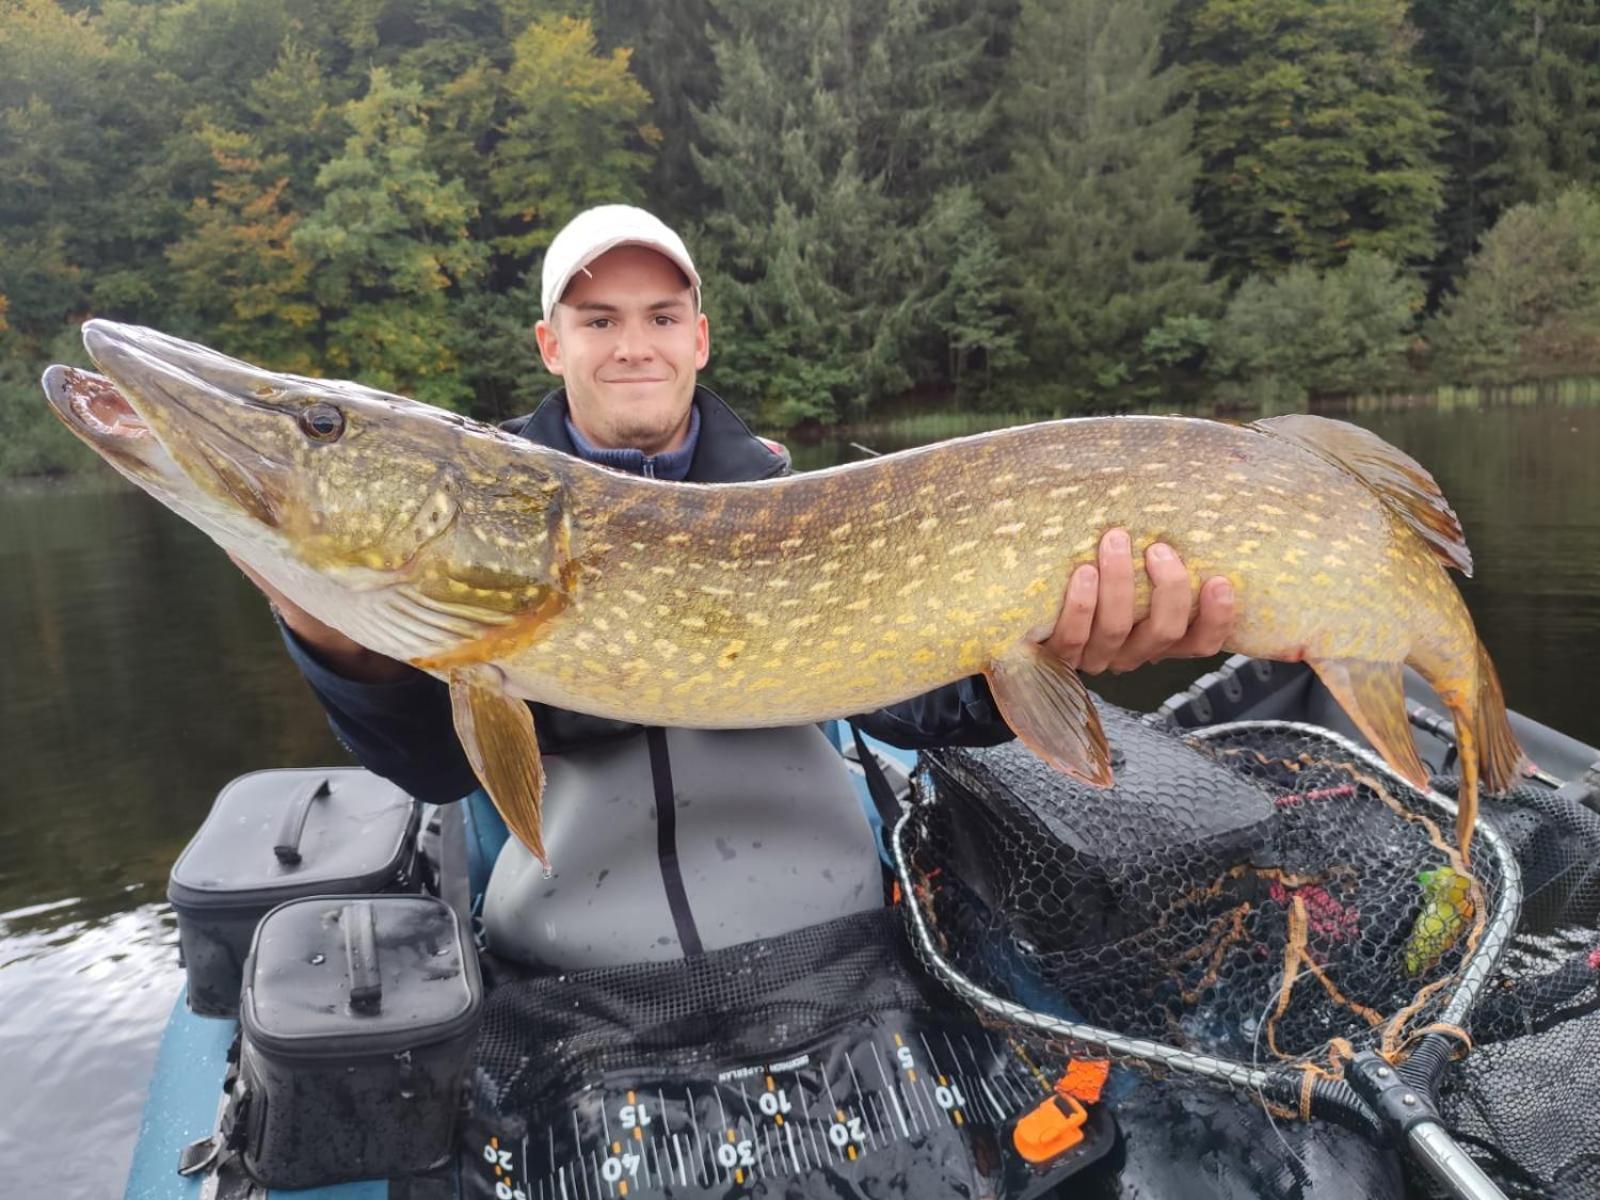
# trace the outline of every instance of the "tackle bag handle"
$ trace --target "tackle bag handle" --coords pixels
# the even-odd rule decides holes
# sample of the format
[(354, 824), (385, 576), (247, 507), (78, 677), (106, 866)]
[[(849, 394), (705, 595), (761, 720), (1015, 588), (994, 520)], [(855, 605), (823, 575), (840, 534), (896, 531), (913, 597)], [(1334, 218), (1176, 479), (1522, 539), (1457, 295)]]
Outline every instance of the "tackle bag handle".
[(298, 865), (301, 861), (300, 845), (312, 804), (318, 799), (331, 795), (330, 780), (325, 776), (316, 783), (302, 789), (286, 811), (274, 845), (274, 853), (278, 861), (285, 865)]
[(381, 1007), (382, 995), (381, 975), (379, 971), (374, 908), (371, 902), (363, 900), (345, 906), (340, 914), (344, 934), (350, 1007), (356, 1013), (377, 1013)]

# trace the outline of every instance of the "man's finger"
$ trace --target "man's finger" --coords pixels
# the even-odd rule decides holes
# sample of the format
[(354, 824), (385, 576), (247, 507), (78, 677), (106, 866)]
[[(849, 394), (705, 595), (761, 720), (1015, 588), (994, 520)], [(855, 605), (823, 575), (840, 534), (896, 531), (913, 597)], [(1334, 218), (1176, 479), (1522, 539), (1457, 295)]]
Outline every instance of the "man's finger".
[(1110, 668), (1119, 671), (1130, 670), (1169, 655), (1172, 647), (1185, 637), (1193, 604), (1192, 586), (1187, 571), (1176, 553), (1166, 544), (1156, 543), (1147, 548), (1145, 558), (1146, 570), (1151, 586), (1149, 611), (1146, 617), (1135, 625), (1120, 649), (1111, 658)]
[(1081, 669), (1092, 674), (1104, 671), (1126, 640), (1133, 626), (1133, 567), (1129, 537), (1125, 530), (1119, 528), (1108, 531), (1101, 539), (1099, 550), (1099, 585), (1092, 629), (1080, 661)]
[(1167, 657), (1208, 657), (1221, 652), (1232, 633), (1236, 617), (1236, 602), (1233, 587), (1227, 578), (1215, 577), (1206, 582), (1201, 591), (1198, 611), (1186, 634), (1168, 649)]
[(1091, 633), (1099, 581), (1099, 570), (1091, 564), (1082, 564), (1071, 574), (1055, 626), (1044, 644), (1044, 648), (1074, 668), (1078, 667), (1084, 647)]

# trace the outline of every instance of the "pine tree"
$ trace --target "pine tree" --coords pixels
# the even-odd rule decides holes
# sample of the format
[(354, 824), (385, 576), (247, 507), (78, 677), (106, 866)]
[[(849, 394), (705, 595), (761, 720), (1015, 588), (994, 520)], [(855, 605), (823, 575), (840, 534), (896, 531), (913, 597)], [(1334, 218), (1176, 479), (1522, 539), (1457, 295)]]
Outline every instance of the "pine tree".
[(1431, 85), (1440, 98), (1439, 109), (1445, 132), (1438, 156), (1444, 172), (1440, 227), (1440, 254), (1430, 273), (1435, 293), (1448, 287), (1496, 216), (1493, 198), (1495, 165), (1502, 155), (1507, 126), (1505, 98), (1500, 84), (1503, 40), (1509, 13), (1505, 0), (1416, 0), (1411, 14), (1421, 33), (1416, 55), (1429, 71)]
[(290, 244), (317, 264), (313, 284), (326, 317), (326, 360), (330, 368), (378, 386), (404, 391), (435, 403), (462, 404), (468, 396), (451, 345), (447, 291), (481, 271), (485, 250), (467, 237), (475, 204), (460, 181), (440, 178), (425, 159), (425, 122), (420, 84), (397, 85), (385, 69), (373, 69), (367, 94), (347, 106), (345, 114), (352, 131), (341, 154), (327, 163), (317, 175), (321, 204), (295, 231)]
[(504, 76), (505, 112), (492, 153), (486, 184), (502, 231), (494, 241), (497, 251), (521, 256), (542, 248), (569, 218), (592, 204), (640, 200), (651, 147), (660, 140), (659, 131), (644, 121), (650, 98), (628, 70), (629, 51), (621, 49), (599, 56), (590, 22), (572, 17), (536, 20), (515, 40), (513, 61)]
[(719, 80), (710, 40), (710, 26), (713, 16), (712, 0), (676, 0), (671, 5), (652, 0), (594, 0), (594, 28), (603, 52), (625, 47), (630, 51), (629, 68), (651, 98), (649, 121), (662, 132), (659, 152), (654, 156), (645, 189), (652, 210), (673, 225), (694, 220), (708, 199), (691, 154), (695, 112), (709, 108), (718, 96)]
[(1033, 408), (1078, 407), (1123, 395), (1141, 367), (1141, 345), (1147, 333), (1167, 319), (1211, 308), (1204, 264), (1193, 257), (1201, 232), (1188, 207), (1198, 163), (1189, 148), (1193, 114), (1172, 104), (1179, 77), (1175, 69), (1159, 70), (1160, 40), (1170, 0), (1065, 0), (1061, 4), (1024, 0), (1006, 87), (1005, 124), (1009, 162), (993, 191), (1002, 212), (1001, 244), (1011, 266), (1006, 294), (1016, 315), (1022, 356), (1030, 365), (1026, 403)]
[(952, 215), (973, 212), (952, 194), (980, 166), (979, 143), (990, 119), (981, 99), (963, 93), (979, 70), (986, 42), (964, 33), (987, 9), (911, 0), (802, 0), (722, 0), (711, 38), (723, 89), (716, 103), (698, 118), (697, 171), (713, 193), (696, 246), (708, 262), (707, 302), (716, 327), (733, 335), (715, 350), (711, 375), (779, 422), (854, 412), (944, 372), (957, 311), (970, 331), (975, 308), (999, 299), (951, 295), (952, 267), (963, 246), (945, 241)]
[(1237, 280), (1253, 270), (1272, 272), (1296, 261), (1319, 267), (1337, 265), (1353, 250), (1373, 250), (1402, 263), (1426, 262), (1436, 247), (1434, 222), (1442, 197), (1442, 172), (1435, 157), (1441, 138), (1439, 118), (1422, 69), (1410, 54), (1416, 38), (1401, 0), (1207, 0), (1192, 16), (1193, 39), (1185, 52), (1197, 101), (1196, 142), (1203, 159), (1196, 203), (1219, 271)]
[(1569, 184), (1588, 184), (1600, 179), (1600, 0), (1512, 0), (1505, 15), (1500, 83), (1508, 120), (1502, 150), (1488, 172), (1490, 204), (1497, 213), (1517, 203), (1550, 200)]

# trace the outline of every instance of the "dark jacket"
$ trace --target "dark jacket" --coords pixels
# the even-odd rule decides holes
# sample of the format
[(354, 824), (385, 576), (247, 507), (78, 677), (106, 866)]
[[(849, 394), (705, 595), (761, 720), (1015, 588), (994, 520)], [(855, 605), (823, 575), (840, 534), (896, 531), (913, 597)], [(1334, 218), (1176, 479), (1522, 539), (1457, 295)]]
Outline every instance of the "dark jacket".
[[(285, 626), (283, 634), (291, 656), (323, 706), (336, 735), (362, 765), (422, 800), (440, 803), (460, 798), (479, 786), (455, 735), (447, 685), (420, 670), (398, 682), (372, 683), (354, 682), (329, 669)], [(1013, 736), (995, 708), (985, 681), (976, 676), (857, 719), (866, 731), (893, 744), (913, 748), (944, 744), (994, 745)], [(706, 483), (741, 482), (786, 474), (789, 460), (752, 433), (742, 420), (711, 390), (697, 386), (694, 399), (699, 415), (699, 428), (687, 481)], [(632, 734), (638, 726), (531, 703), (541, 751), (551, 755)], [(578, 453), (566, 427), (567, 408), (564, 388), (550, 393), (533, 413), (505, 422), (503, 428), (542, 445), (571, 454)]]

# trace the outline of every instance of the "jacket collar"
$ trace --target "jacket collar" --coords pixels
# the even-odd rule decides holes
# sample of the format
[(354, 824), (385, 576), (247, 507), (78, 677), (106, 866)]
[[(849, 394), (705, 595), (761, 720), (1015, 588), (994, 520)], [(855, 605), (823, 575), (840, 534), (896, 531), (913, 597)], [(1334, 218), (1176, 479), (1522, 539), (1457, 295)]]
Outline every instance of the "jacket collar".
[[(698, 439), (686, 481), (705, 483), (741, 482), (772, 477), (788, 472), (788, 459), (751, 432), (743, 420), (711, 389), (696, 385), (693, 400), (700, 418)], [(566, 427), (568, 407), (565, 388), (558, 388), (548, 393), (533, 413), (503, 422), (500, 428), (536, 443), (580, 458)]]

